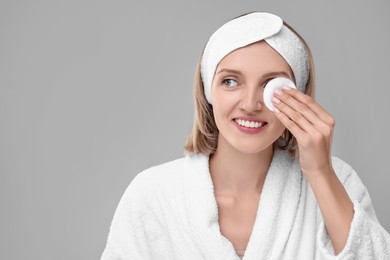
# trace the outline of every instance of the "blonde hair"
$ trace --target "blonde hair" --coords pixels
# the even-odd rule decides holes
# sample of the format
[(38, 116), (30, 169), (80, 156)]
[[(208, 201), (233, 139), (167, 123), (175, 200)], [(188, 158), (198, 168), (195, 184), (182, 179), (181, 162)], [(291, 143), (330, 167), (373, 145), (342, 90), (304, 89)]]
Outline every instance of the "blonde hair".
[[(207, 102), (204, 92), (203, 82), (202, 81), (200, 71), (200, 65), (203, 52), (199, 59), (196, 68), (194, 80), (194, 99), (195, 111), (193, 125), (192, 129), (185, 146), (185, 150), (190, 153), (196, 153), (213, 154), (216, 150), (217, 146), (218, 134), (219, 132), (214, 119), (213, 109), (212, 105)], [(296, 139), (287, 128), (286, 128), (281, 137), (273, 143), (274, 147), (279, 147), (280, 149), (287, 150), (290, 156), (294, 158), (298, 157), (298, 148)], [(314, 98), (315, 91), (314, 68), (313, 58), (310, 50), (307, 44), (299, 34), (290, 26), (284, 22), (284, 25), (294, 32), (302, 42), (305, 47), (308, 56), (309, 64), (309, 74), (305, 92), (308, 95)]]

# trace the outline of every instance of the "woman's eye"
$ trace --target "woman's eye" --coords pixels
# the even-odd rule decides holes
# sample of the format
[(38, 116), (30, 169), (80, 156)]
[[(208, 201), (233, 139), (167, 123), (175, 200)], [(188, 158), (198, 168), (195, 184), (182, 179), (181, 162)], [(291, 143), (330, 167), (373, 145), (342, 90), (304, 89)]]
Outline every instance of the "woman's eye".
[(223, 82), (223, 84), (229, 87), (234, 87), (238, 86), (238, 82), (232, 79), (224, 79)]

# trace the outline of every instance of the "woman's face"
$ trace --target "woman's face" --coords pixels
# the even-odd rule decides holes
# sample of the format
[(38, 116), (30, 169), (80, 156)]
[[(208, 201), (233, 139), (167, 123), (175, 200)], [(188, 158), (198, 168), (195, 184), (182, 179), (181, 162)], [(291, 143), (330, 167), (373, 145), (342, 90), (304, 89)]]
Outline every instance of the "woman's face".
[(291, 69), (285, 60), (271, 47), (264, 41), (260, 41), (239, 49), (235, 50), (223, 58), (217, 67), (212, 85), (213, 109), (215, 121), (219, 131), (218, 144), (218, 148), (223, 145), (231, 147), (243, 153), (251, 154), (263, 151), (265, 149), (270, 148), (274, 141), (278, 139), (284, 131), (285, 127), (269, 109), (263, 104), (263, 90), (268, 81), (276, 77), (285, 77), (293, 80)]

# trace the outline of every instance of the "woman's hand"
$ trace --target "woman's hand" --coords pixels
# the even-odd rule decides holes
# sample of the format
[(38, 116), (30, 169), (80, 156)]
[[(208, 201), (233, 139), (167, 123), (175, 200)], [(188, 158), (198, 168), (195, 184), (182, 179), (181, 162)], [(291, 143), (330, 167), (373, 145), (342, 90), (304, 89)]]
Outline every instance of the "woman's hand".
[(308, 177), (314, 177), (315, 175), (327, 173), (333, 171), (331, 160), (331, 150), (333, 131), (335, 124), (334, 118), (328, 113), (311, 97), (295, 89), (285, 87), (280, 91), (275, 91), (273, 103), (276, 108), (275, 114), (278, 118), (295, 137), (297, 139), (301, 169), (304, 175)]

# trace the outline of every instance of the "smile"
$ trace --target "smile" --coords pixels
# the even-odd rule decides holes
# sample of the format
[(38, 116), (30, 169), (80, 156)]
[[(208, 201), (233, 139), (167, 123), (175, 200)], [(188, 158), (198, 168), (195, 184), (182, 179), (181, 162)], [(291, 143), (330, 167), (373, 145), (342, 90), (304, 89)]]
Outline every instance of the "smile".
[(240, 119), (235, 119), (235, 121), (238, 125), (248, 128), (259, 128), (266, 124), (266, 122), (252, 121)]

